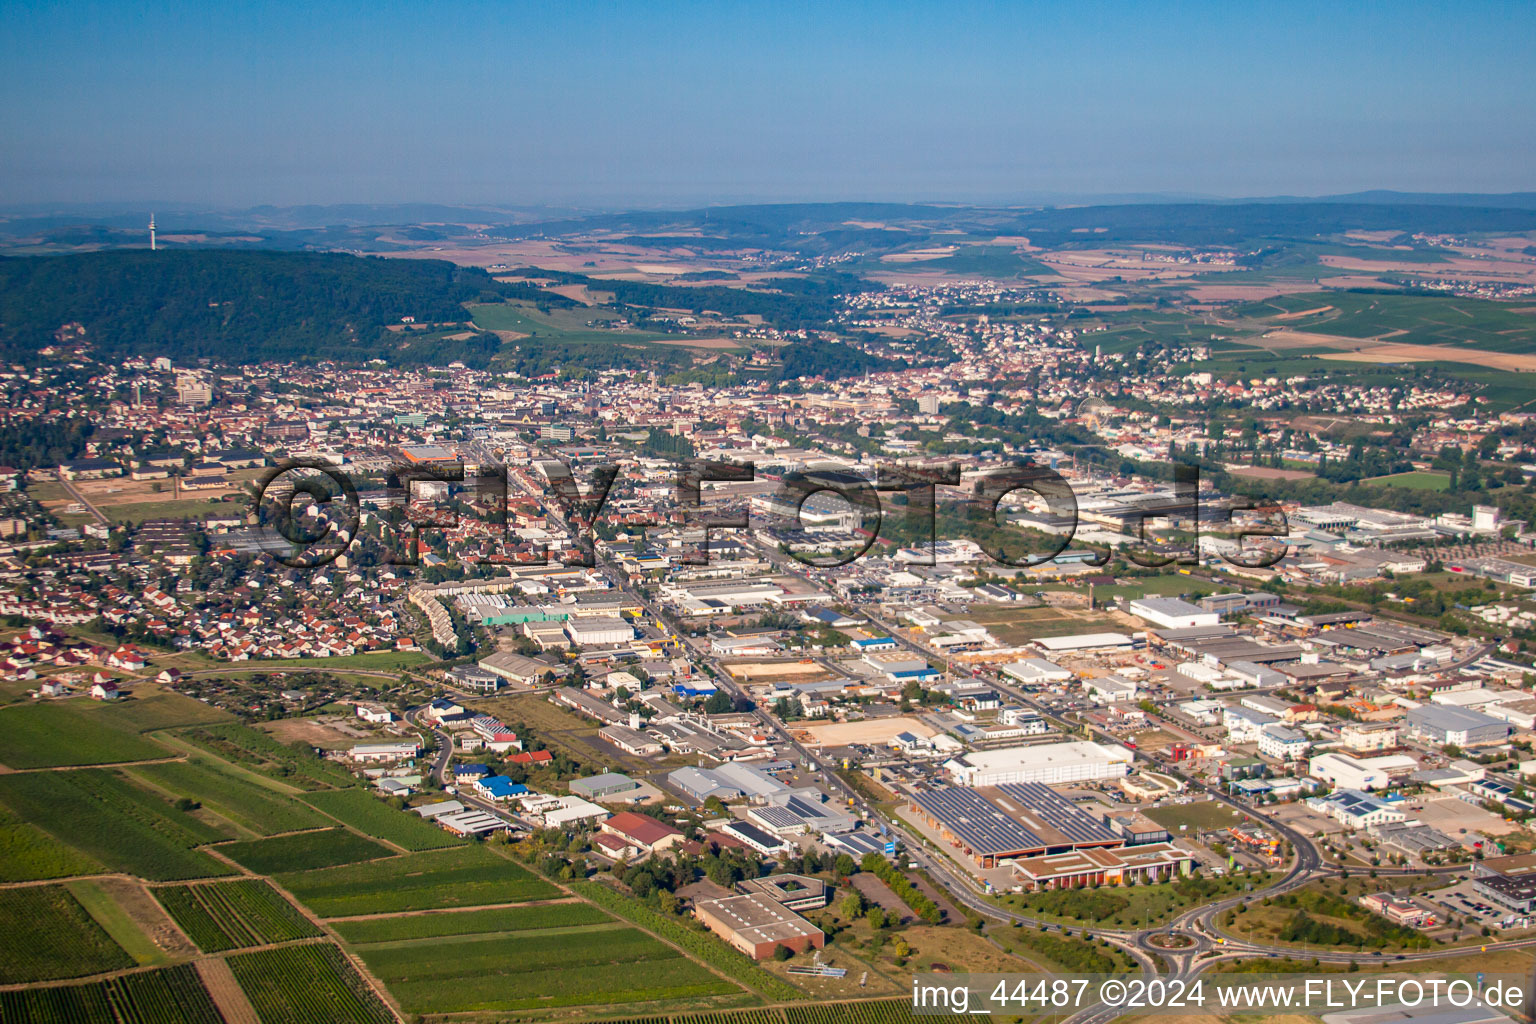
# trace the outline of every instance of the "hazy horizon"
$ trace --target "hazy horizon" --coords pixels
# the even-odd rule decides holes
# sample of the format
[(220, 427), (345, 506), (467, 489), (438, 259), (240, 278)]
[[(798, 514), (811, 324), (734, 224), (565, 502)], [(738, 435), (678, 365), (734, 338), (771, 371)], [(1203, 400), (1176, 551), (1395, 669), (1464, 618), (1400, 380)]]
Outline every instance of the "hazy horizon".
[(1536, 7), (1469, 4), (1449, 10), (1412, 5), (1345, 10), (1325, 5), (1129, 7), (909, 5), (876, 12), (787, 6), (747, 11), (678, 4), (658, 9), (469, 4), (447, 9), (392, 4), (364, 11), (325, 4), (299, 11), (259, 3), (238, 8), (175, 7), (144, 14), (101, 3), (11, 4), (0, 15), (13, 55), (0, 74), (9, 102), (0, 120), (0, 193), (8, 203), (173, 203), (225, 207), (359, 202), (629, 207), (838, 200), (1006, 202), (1032, 195), (1180, 194), (1219, 197), (1339, 194), (1363, 190), (1502, 193), (1532, 189), (1536, 136), (1529, 113), (1536, 95)]

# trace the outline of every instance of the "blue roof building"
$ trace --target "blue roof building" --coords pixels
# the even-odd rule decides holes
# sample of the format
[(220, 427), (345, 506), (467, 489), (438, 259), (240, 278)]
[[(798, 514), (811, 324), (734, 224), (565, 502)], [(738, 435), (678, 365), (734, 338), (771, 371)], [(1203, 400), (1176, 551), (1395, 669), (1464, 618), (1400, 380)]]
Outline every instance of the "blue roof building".
[(529, 793), (529, 789), (525, 784), (515, 783), (503, 776), (494, 776), (480, 780), (475, 783), (476, 788), (488, 798), (494, 800), (509, 800), (516, 796)]

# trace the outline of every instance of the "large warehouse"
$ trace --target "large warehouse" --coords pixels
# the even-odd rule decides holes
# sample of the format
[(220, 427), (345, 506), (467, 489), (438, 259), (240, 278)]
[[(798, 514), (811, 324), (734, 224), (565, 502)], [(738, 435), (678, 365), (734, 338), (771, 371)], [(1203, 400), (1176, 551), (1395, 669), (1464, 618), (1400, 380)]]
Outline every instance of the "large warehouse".
[(947, 763), (945, 768), (957, 784), (974, 787), (1018, 783), (1042, 783), (1048, 785), (1123, 777), (1129, 773), (1133, 755), (1128, 748), (1085, 741), (1064, 742), (970, 752)]
[(824, 933), (791, 910), (761, 892), (696, 901), (694, 912), (699, 920), (728, 943), (755, 960), (765, 959), (773, 955), (778, 946), (783, 945), (796, 952), (823, 948), (825, 941)]
[(1128, 609), (1131, 614), (1164, 628), (1183, 628), (1216, 626), (1220, 621), (1220, 614), (1176, 598), (1164, 597), (1145, 597), (1129, 602)]
[(599, 617), (582, 619), (572, 619), (566, 622), (565, 631), (573, 644), (581, 646), (595, 646), (627, 643), (635, 638), (634, 628), (621, 618)]
[(1385, 789), (1395, 776), (1406, 775), (1419, 768), (1417, 760), (1407, 755), (1385, 755), (1369, 758), (1357, 758), (1341, 752), (1329, 752), (1310, 758), (1308, 774), (1333, 786), (1367, 791)]
[(1453, 744), (1462, 748), (1504, 742), (1512, 731), (1508, 723), (1468, 708), (1433, 705), (1424, 705), (1408, 710), (1404, 719), (1410, 736), (1435, 744)]
[(951, 787), (911, 794), (911, 808), (954, 845), (961, 848), (983, 868), (994, 868), (1000, 863), (1025, 857), (1065, 853), (1084, 849), (1120, 847), (1125, 840), (1096, 818), (1040, 783), (1021, 783), (981, 789)]

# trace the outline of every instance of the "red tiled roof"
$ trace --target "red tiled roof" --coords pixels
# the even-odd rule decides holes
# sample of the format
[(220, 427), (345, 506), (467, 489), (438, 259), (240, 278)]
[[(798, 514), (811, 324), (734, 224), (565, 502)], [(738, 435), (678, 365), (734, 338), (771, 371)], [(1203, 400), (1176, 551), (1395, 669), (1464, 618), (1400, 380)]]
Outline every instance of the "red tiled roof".
[(602, 828), (633, 840), (648, 847), (670, 836), (682, 835), (679, 830), (654, 818), (626, 811), (614, 815), (603, 823)]

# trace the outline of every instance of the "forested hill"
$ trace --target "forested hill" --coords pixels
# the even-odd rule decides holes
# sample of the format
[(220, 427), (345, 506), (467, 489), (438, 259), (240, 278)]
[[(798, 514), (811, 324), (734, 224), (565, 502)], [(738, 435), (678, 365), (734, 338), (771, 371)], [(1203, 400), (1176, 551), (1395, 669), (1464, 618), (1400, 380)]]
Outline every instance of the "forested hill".
[(485, 271), (435, 260), (390, 259), (331, 253), (201, 250), (152, 252), (140, 249), (39, 257), (0, 258), (0, 350), (9, 361), (27, 360), (54, 341), (56, 332), (66, 324), (79, 323), (96, 358), (163, 355), (181, 362), (205, 356), (225, 363), (339, 360), (353, 362), (403, 355), (400, 338), (384, 329), (410, 315), (420, 324), (466, 321), (465, 301), (495, 301), (528, 288), (495, 282)]

